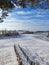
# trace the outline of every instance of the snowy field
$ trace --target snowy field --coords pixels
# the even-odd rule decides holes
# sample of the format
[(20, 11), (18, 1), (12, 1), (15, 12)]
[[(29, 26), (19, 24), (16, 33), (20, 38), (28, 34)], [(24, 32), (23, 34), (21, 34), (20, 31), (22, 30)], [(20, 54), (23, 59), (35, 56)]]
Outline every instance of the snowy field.
[[(4, 47), (6, 48), (1, 48), (0, 51), (0, 65), (18, 65), (18, 63), (15, 52), (14, 53), (14, 48), (12, 47)], [(16, 61), (17, 61), (17, 62), (16, 63)]]
[(44, 32), (46, 33), (37, 33), (33, 35), (34, 37), (40, 39), (44, 40), (49, 41), (49, 37), (47, 37), (48, 33), (49, 32)]
[[(19, 51), (19, 49), (18, 49), (20, 45), (20, 50), (21, 50), (21, 52), (18, 53), (20, 54), (21, 57), (24, 59), (25, 58), (28, 57), (28, 60), (26, 61), (26, 63), (28, 62), (30, 64), (30, 61), (36, 62), (35, 63), (37, 63), (38, 65), (49, 65), (49, 41), (46, 40), (46, 38), (42, 39), (35, 37), (38, 36), (38, 35), (35, 34), (21, 34), (20, 37), (17, 37), (17, 38), (11, 38), (11, 37), (5, 38), (5, 39), (0, 39), (0, 65), (17, 65), (18, 64), (18, 61), (16, 60), (17, 59), (16, 55), (15, 55), (14, 48), (13, 47), (15, 43), (16, 47), (18, 47), (17, 49)], [(40, 33), (39, 36), (41, 36)], [(44, 36), (43, 33), (42, 36)], [(21, 52), (23, 53), (21, 54)], [(22, 57), (24, 55), (24, 57)], [(10, 54), (8, 55), (8, 54)], [(23, 62), (25, 62), (23, 61)], [(4, 63), (4, 62), (6, 62)], [(43, 37), (42, 38), (43, 38)], [(49, 38), (48, 39), (49, 39)], [(22, 49), (22, 50), (21, 50)], [(23, 52), (22, 51), (23, 51)], [(24, 53), (25, 53), (25, 54)], [(7, 62), (8, 62), (8, 63)], [(7, 63), (7, 64), (6, 63)], [(17, 64), (16, 64), (17, 63)], [(25, 65), (26, 65), (26, 64)]]

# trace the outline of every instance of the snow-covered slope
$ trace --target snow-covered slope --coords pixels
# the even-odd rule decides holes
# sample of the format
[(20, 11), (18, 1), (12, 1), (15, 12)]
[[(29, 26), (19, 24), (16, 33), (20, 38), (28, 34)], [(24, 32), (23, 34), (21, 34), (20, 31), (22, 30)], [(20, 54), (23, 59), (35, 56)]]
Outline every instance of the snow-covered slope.
[(28, 56), (31, 55), (31, 57), (30, 58), (35, 62), (40, 65), (49, 65), (49, 42), (40, 40), (41, 39), (36, 39), (32, 37), (28, 37), (27, 39), (29, 40), (25, 41), (21, 42), (23, 41), (19, 41), (20, 43), (21, 48), (25, 51), (25, 53), (29, 54), (28, 55)]
[[(12, 59), (13, 59), (13, 57), (15, 57), (15, 55), (13, 55), (14, 52), (13, 48), (10, 47), (15, 45), (14, 44), (17, 46), (19, 45), (23, 50), (26, 53), (27, 57), (29, 57), (33, 61), (36, 63), (40, 65), (49, 65), (49, 41), (41, 40), (42, 39), (36, 38), (34, 37), (34, 34), (31, 34), (29, 35), (29, 34), (22, 34), (20, 37), (17, 37), (17, 38), (7, 38), (7, 39), (0, 39), (0, 50), (1, 50), (0, 53), (1, 55), (0, 56), (2, 55), (3, 56), (5, 55), (3, 54), (4, 52), (8, 54), (9, 51), (12, 53)], [(6, 52), (4, 51), (4, 48), (5, 48)], [(28, 62), (31, 60), (28, 60)], [(22, 54), (21, 56), (23, 56)], [(6, 48), (6, 47), (8, 47)], [(12, 63), (14, 63), (12, 62)], [(8, 49), (7, 49), (8, 48)], [(13, 51), (12, 50), (13, 50)], [(3, 55), (2, 55), (3, 54)], [(6, 55), (6, 54), (5, 54)], [(25, 56), (26, 57), (26, 56)], [(1, 65), (1, 64), (0, 64)], [(8, 65), (9, 65), (9, 64)]]
[(12, 47), (6, 47), (4, 48), (0, 48), (0, 65), (18, 65), (18, 63), (15, 52), (14, 53), (14, 48)]

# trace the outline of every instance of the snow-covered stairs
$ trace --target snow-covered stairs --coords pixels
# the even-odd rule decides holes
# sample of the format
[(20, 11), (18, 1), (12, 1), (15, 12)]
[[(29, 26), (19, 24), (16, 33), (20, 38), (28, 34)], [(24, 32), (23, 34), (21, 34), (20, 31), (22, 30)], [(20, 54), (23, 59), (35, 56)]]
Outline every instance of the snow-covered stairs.
[(16, 56), (17, 54), (19, 59), (18, 60), (20, 64), (18, 65), (39, 65), (37, 63), (33, 61), (33, 57), (30, 55), (29, 54), (31, 53), (26, 53), (26, 52), (23, 48), (22, 49), (20, 45), (14, 45), (14, 50), (15, 48)]
[(26, 58), (25, 57), (23, 53), (17, 44), (16, 46), (15, 44), (14, 48), (18, 59), (19, 65), (30, 65)]
[(29, 50), (26, 48), (26, 51), (25, 49), (20, 46), (22, 45), (19, 45), (19, 47), (23, 53), (30, 65), (38, 65), (38, 63), (36, 63), (33, 59), (33, 57)]

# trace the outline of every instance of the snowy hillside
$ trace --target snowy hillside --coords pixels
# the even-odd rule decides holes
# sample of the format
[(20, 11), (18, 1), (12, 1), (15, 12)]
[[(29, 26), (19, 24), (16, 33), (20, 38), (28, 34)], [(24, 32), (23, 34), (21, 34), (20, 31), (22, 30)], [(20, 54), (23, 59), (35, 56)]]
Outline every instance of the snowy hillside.
[[(16, 37), (14, 38), (14, 37), (12, 38), (12, 37), (9, 37), (4, 39), (0, 39), (0, 57), (1, 59), (0, 59), (1, 61), (0, 61), (0, 65), (2, 65), (2, 62), (4, 62), (4, 60), (5, 60), (5, 62), (4, 65), (9, 65), (12, 64), (12, 65), (15, 65), (17, 63), (18, 64), (18, 61), (16, 60), (18, 58), (15, 56), (15, 52), (14, 52), (14, 44), (17, 50), (18, 53), (18, 57), (20, 57), (22, 61), (23, 65), (30, 65), (31, 60), (34, 63), (39, 65), (49, 65), (49, 41), (45, 41), (45, 39), (44, 40), (35, 37), (37, 35), (38, 36), (37, 34), (21, 34), (21, 36), (16, 38)], [(6, 64), (6, 62), (8, 62), (9, 61), (9, 63)], [(8, 54), (10, 54), (9, 56)], [(5, 59), (7, 59), (6, 61)], [(39, 34), (39, 33), (38, 33)], [(42, 34), (43, 35), (43, 34)], [(45, 34), (44, 35), (45, 35)], [(49, 39), (49, 38), (48, 38)], [(6, 55), (7, 55), (7, 56)], [(9, 58), (10, 57), (10, 58)], [(19, 59), (20, 60), (20, 59)], [(10, 60), (10, 61), (9, 60)], [(15, 61), (16, 61), (16, 62)]]
[(0, 65), (18, 65), (18, 60), (16, 63), (17, 58), (16, 57), (16, 53), (15, 55), (14, 48), (12, 47), (7, 47), (3, 48), (0, 48)]

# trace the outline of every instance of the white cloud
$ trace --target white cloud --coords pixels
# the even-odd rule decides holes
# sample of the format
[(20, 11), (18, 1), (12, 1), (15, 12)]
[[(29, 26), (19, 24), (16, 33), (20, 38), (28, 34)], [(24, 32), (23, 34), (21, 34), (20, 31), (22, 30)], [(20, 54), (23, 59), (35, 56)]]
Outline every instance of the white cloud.
[(15, 12), (18, 14), (30, 14), (32, 12), (28, 11), (27, 12), (21, 11)]
[(24, 16), (21, 18), (28, 19), (32, 18), (35, 17), (33, 18), (40, 17), (47, 17), (43, 15), (39, 15), (37, 14), (35, 15), (31, 16), (33, 15), (29, 16)]

